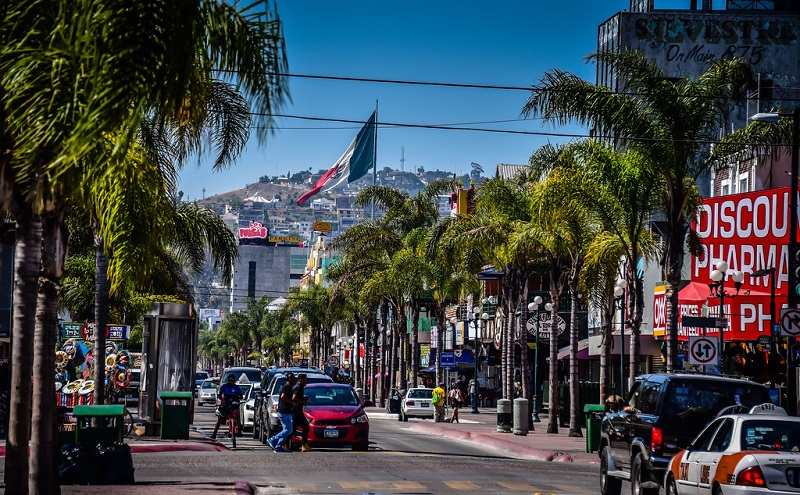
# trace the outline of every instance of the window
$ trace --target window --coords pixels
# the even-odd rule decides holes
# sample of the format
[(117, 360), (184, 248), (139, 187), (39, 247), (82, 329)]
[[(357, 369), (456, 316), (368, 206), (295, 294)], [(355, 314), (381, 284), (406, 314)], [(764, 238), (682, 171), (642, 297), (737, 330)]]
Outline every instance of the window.
[(720, 452), (724, 451), (729, 447), (733, 433), (734, 427), (734, 421), (731, 419), (725, 419), (713, 439), (710, 446), (709, 450), (713, 452)]
[(255, 261), (250, 261), (248, 267), (248, 297), (254, 299), (256, 298), (255, 291), (256, 287), (256, 267), (257, 265)]
[(629, 392), (627, 403), (627, 405), (636, 409), (640, 393), (640, 390), (642, 386), (642, 381), (636, 381)]
[(722, 420), (718, 420), (713, 422), (708, 426), (706, 428), (696, 440), (691, 444), (690, 449), (694, 451), (707, 451), (710, 441), (713, 437), (719, 427)]
[(655, 414), (660, 394), (661, 383), (651, 382), (647, 382), (644, 386), (636, 408), (642, 413), (647, 414)]
[(793, 421), (762, 419), (745, 421), (741, 427), (741, 450), (772, 450), (792, 452), (798, 452), (800, 449), (800, 423)]

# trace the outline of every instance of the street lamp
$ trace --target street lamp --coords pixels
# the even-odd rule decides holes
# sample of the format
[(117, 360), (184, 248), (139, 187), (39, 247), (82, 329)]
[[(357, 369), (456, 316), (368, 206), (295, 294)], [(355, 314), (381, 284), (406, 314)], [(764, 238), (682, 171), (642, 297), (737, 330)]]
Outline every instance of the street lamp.
[[(474, 360), (474, 377), (477, 387), (478, 365), (478, 343), (479, 321), (481, 317), (480, 312), (481, 308), (477, 306), (473, 307), (474, 342), (473, 346), (474, 346), (473, 354)], [(471, 404), (471, 414), (478, 414), (477, 401), (472, 399)], [(489, 319), (488, 313), (483, 313), (484, 321)], [(485, 305), (488, 301), (485, 297), (483, 301)]]
[[(710, 285), (713, 296), (715, 290), (719, 298), (719, 309), (718, 318), (723, 321), (722, 325), (719, 329), (719, 348), (718, 353), (721, 357), (724, 349), (724, 331), (728, 326), (727, 320), (725, 319), (724, 306), (725, 290), (724, 285), (727, 273), (729, 267), (727, 261), (721, 260), (716, 263), (716, 269), (711, 272), (710, 277), (714, 283)], [(743, 272), (739, 271), (733, 271), (731, 275), (736, 287), (737, 295), (745, 276)]]
[(625, 357), (624, 346), (625, 348), (624, 333), (625, 320), (624, 315), (624, 293), (628, 283), (622, 278), (618, 278), (615, 284), (614, 291), (614, 298), (615, 310), (619, 309), (621, 313), (620, 322), (620, 397), (625, 398), (626, 395), (625, 390), (625, 370), (624, 372)]
[[(553, 307), (552, 303), (549, 302), (544, 305), (544, 309), (538, 309), (543, 301), (542, 297), (537, 295), (532, 302), (527, 305), (529, 312), (535, 312), (536, 316), (535, 351), (534, 378), (533, 413), (533, 422), (541, 422), (538, 413), (538, 400), (539, 386), (538, 379), (539, 355), (540, 314), (544, 313), (550, 313)], [(555, 338), (556, 331), (553, 327), (553, 322), (551, 322), (551, 334), (550, 338)]]
[[(799, 249), (797, 239), (798, 215), (798, 175), (800, 171), (800, 106), (796, 106), (791, 114), (785, 113), (758, 113), (749, 118), (753, 121), (776, 122), (782, 117), (789, 117), (793, 118), (792, 136), (790, 187), (789, 232), (790, 237), (789, 244), (788, 275), (788, 308), (796, 308), (798, 303), (798, 269), (800, 268), (797, 257)], [(787, 351), (787, 412), (791, 415), (797, 415), (797, 382), (792, 363), (792, 348), (797, 340), (791, 335), (788, 340)]]

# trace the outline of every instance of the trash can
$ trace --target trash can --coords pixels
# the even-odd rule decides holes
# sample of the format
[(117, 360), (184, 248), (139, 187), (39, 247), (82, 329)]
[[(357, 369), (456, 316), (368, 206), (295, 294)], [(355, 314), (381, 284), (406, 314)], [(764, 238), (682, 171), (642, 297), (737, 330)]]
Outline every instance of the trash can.
[(189, 426), (191, 422), (191, 407), (193, 395), (191, 391), (187, 392), (171, 391), (162, 391), (160, 394), (161, 410), (161, 423), (160, 438), (165, 439), (189, 439)]
[(91, 445), (111, 446), (117, 443), (123, 443), (124, 429), (125, 405), (119, 405), (76, 405), (73, 410), (73, 416), (76, 420), (75, 433), (75, 444), (81, 443)]
[(401, 404), (402, 399), (400, 393), (397, 389), (392, 389), (390, 392), (388, 401), (387, 402), (387, 413), (396, 414), (400, 412)]
[(599, 449), (601, 430), (601, 425), (602, 419), (605, 413), (605, 406), (596, 404), (586, 404), (584, 407), (585, 418), (586, 422), (586, 453), (597, 452)]

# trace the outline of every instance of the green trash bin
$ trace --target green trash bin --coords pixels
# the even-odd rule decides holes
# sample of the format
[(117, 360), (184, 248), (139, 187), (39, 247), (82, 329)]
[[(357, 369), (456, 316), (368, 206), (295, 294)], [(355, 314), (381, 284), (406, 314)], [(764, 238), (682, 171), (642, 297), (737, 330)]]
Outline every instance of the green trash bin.
[(116, 443), (123, 443), (124, 429), (125, 405), (76, 405), (73, 410), (73, 416), (76, 420), (75, 435), (75, 443), (82, 443), (92, 445), (110, 446)]
[(191, 422), (191, 408), (193, 397), (193, 392), (165, 391), (160, 392), (161, 414), (161, 423), (160, 438), (165, 439), (189, 439), (189, 426)]
[(601, 430), (601, 425), (602, 419), (605, 413), (605, 405), (587, 404), (584, 407), (585, 418), (586, 422), (586, 453), (597, 452), (599, 449)]

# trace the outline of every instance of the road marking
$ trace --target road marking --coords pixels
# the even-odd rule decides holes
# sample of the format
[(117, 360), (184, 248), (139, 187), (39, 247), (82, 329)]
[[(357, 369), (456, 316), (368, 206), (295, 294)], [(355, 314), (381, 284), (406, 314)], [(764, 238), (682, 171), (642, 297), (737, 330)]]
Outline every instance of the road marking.
[(472, 482), (466, 481), (444, 481), (444, 484), (448, 486), (453, 489), (461, 491), (478, 491), (483, 489), (479, 486)]
[(425, 486), (417, 482), (409, 481), (404, 481), (402, 482), (391, 482), (395, 487), (402, 490), (422, 490), (426, 488)]
[(369, 482), (349, 482), (343, 481), (338, 483), (342, 488), (347, 489), (368, 489), (374, 484)]
[(535, 493), (536, 488), (530, 484), (524, 483), (500, 482), (496, 483), (504, 487), (515, 491), (519, 491), (530, 492)]

